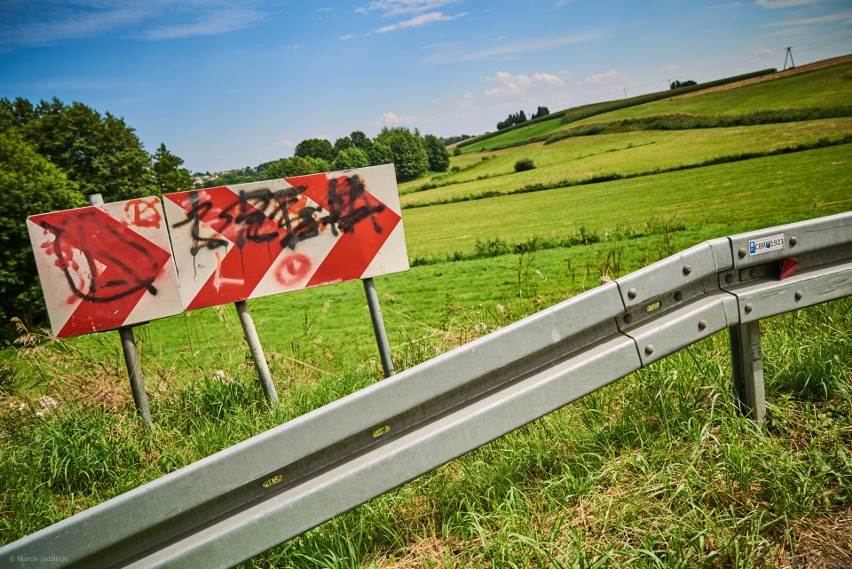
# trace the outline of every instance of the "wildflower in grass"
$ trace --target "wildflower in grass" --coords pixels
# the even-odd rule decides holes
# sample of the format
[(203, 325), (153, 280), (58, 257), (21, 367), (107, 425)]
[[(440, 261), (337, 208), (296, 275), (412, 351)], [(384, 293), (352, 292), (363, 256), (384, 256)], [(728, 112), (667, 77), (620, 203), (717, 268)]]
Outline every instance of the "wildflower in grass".
[(211, 378), (211, 381), (216, 382), (220, 382), (225, 385), (232, 385), (233, 379), (226, 375), (225, 371), (220, 369), (221, 370), (217, 370)]
[(35, 415), (40, 418), (44, 418), (53, 412), (58, 406), (58, 402), (51, 397), (46, 395), (38, 398), (37, 401), (38, 407), (35, 412)]

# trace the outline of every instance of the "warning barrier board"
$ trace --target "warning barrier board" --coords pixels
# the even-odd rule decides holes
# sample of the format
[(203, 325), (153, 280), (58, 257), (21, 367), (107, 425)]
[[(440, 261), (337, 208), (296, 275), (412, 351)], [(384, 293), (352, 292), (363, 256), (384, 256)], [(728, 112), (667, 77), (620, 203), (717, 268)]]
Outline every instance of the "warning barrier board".
[(185, 309), (193, 309), (228, 303), (316, 286), (403, 271), (409, 269), (393, 164), (366, 168), (168, 194), (164, 195), (164, 205)]
[(158, 198), (151, 197), (30, 216), (27, 224), (53, 333), (60, 338), (113, 329), (181, 313), (182, 305), (162, 205)]

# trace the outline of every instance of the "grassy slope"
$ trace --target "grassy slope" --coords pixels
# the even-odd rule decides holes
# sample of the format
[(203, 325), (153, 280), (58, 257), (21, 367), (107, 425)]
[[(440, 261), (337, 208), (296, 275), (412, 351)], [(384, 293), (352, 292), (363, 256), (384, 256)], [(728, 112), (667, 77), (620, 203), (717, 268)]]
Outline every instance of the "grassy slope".
[(816, 70), (773, 81), (764, 82), (737, 89), (722, 91), (706, 95), (671, 99), (612, 112), (600, 117), (592, 117), (571, 125), (671, 114), (686, 113), (708, 116), (746, 114), (759, 111), (789, 109), (819, 108), (852, 104), (850, 93), (852, 86), (852, 62)]
[[(496, 235), (513, 243), (532, 236), (551, 237), (579, 232), (581, 227), (600, 232), (631, 228), (638, 230), (651, 219), (677, 219), (689, 228), (702, 227), (708, 238), (726, 234), (731, 229), (742, 230), (793, 219), (852, 209), (852, 195), (849, 191), (849, 180), (852, 176), (852, 163), (848, 160), (851, 145), (706, 167), (698, 169), (590, 185), (580, 186), (423, 208), (406, 210), (404, 219), (411, 257), (438, 255), (472, 248), (477, 240), (487, 240)], [(820, 184), (814, 184), (813, 172), (820, 172)]]
[[(681, 131), (635, 132), (571, 138), (549, 145), (537, 143), (517, 148), (491, 152), (466, 166), (464, 170), (440, 180), (442, 186), (434, 189), (413, 192), (418, 186), (411, 183), (404, 187), (401, 202), (404, 207), (414, 204), (456, 199), (488, 191), (502, 193), (511, 192), (533, 183), (575, 182), (604, 174), (633, 175), (658, 169), (701, 164), (709, 160), (746, 153), (767, 153), (798, 145), (813, 144), (821, 139), (840, 140), (852, 133), (852, 119), (846, 118), (774, 125)], [(534, 159), (536, 170), (514, 173), (514, 163), (521, 157)]]
[[(249, 566), (335, 567), (340, 566), (589, 566), (593, 564), (759, 566), (825, 558), (848, 546), (852, 464), (849, 460), (852, 301), (846, 300), (765, 322), (764, 352), (770, 415), (769, 428), (759, 431), (734, 414), (729, 389), (726, 339), (720, 334), (484, 448), (252, 561)], [(348, 283), (252, 302), (252, 307), (283, 402), (280, 410), (266, 411), (250, 367), (233, 307), (203, 310), (137, 328), (158, 431), (146, 438), (134, 423), (116, 336), (109, 334), (30, 346), (17, 353), (18, 384), (38, 384), (0, 402), (1, 544), (376, 381), (380, 373), (360, 283)], [(511, 243), (583, 231), (601, 241), (592, 245), (425, 266), (377, 280), (397, 369), (403, 369), (589, 287), (602, 275), (618, 276), (709, 237), (851, 209), (849, 145), (651, 176), (404, 211), (410, 255), (432, 258), (475, 249), (476, 241), (499, 237)], [(494, 153), (497, 157), (484, 163), (478, 153), (453, 158), (454, 166), (478, 165), (455, 176), (491, 175), (510, 171), (514, 161), (536, 150), (537, 171), (492, 178), (461, 192), (497, 187), (510, 191), (525, 184), (615, 170), (630, 172), (711, 156), (849, 134), (849, 121), (837, 119), (796, 124), (674, 133), (632, 133), (566, 140), (547, 148), (528, 146)], [(48, 421), (36, 418), (39, 403), (20, 397), (46, 393), (71, 405)], [(451, 189), (441, 188), (407, 195), (402, 199), (429, 199)], [(217, 368), (235, 380), (231, 386), (209, 380)], [(848, 89), (841, 89), (825, 100), (848, 105)], [(74, 407), (89, 400), (101, 403), (108, 412)], [(710, 105), (696, 96), (678, 104)], [(788, 83), (767, 82), (782, 91)]]
[(852, 62), (842, 64), (730, 90), (652, 102), (592, 116), (581, 120), (563, 124), (561, 119), (555, 119), (523, 127), (462, 148), (464, 153), (474, 153), (504, 146), (580, 125), (675, 114), (690, 114), (708, 116), (723, 116), (738, 115), (771, 110), (821, 108), (847, 105), (852, 104), (849, 93), (852, 76)]

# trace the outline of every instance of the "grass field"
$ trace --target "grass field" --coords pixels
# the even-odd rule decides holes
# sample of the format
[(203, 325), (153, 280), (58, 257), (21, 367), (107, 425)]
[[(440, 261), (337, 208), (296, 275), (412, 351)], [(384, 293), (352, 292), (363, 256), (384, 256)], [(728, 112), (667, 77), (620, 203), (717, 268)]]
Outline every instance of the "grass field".
[[(726, 334), (717, 334), (254, 559), (245, 567), (849, 567), (852, 557), (852, 299), (844, 299), (762, 322), (769, 421), (763, 429), (738, 416), (732, 399)], [(519, 144), (503, 150), (464, 153), (451, 159), (456, 171), (400, 185), (411, 271), (376, 279), (396, 369), (403, 370), (596, 285), (603, 276), (615, 278), (707, 239), (782, 223), (852, 210), (852, 118), (835, 118), (743, 127), (623, 133), (568, 138), (553, 144), (521, 144), (525, 139), (570, 126), (548, 120), (486, 140), (488, 147)], [(135, 328), (156, 428), (148, 435), (135, 419), (117, 335), (113, 332), (58, 342), (37, 331), (23, 331), (17, 343), (0, 351), (0, 543), (6, 543), (382, 379), (362, 285), (354, 281), (250, 302), (281, 402), (277, 409), (265, 405), (233, 306), (199, 310)], [(746, 113), (790, 106), (850, 106), (849, 64), (732, 90), (625, 109), (590, 119), (599, 122), (654, 115), (664, 103), (667, 113)], [(532, 157), (535, 170), (514, 174), (515, 161)]]
[[(732, 115), (771, 110), (836, 107), (850, 104), (848, 93), (852, 82), (852, 62), (787, 77), (780, 80), (781, 84), (769, 81), (742, 88), (719, 92), (699, 97), (675, 98), (612, 112), (606, 115), (605, 120), (614, 121), (623, 119), (682, 113), (702, 115)], [(585, 122), (598, 122), (599, 117), (591, 117), (573, 124), (581, 124)]]
[[(401, 203), (404, 207), (459, 199), (487, 192), (509, 193), (534, 183), (551, 185), (579, 183), (595, 177), (614, 175), (624, 177), (637, 176), (663, 169), (669, 170), (699, 166), (711, 161), (737, 161), (750, 155), (767, 155), (821, 144), (825, 145), (849, 142), (848, 134), (852, 128), (852, 117), (778, 125), (767, 125), (721, 129), (699, 129), (682, 132), (661, 131), (649, 132), (634, 132), (563, 139), (555, 144), (536, 143), (519, 148), (489, 152), (457, 173), (426, 183), (409, 182), (402, 187)], [(536, 170), (515, 173), (513, 164), (521, 157), (533, 159)]]

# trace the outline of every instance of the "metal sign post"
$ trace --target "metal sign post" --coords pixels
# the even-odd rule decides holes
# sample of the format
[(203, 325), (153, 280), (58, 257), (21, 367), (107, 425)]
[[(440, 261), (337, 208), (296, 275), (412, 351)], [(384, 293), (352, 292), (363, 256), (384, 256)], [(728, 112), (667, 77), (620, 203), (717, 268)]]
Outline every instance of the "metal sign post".
[(277, 393), (271, 377), (267, 362), (246, 300), (234, 302), (252, 357), (253, 361), (265, 395), (268, 401), (273, 405), (277, 405), (278, 401)]
[(134, 403), (137, 411), (143, 419), (146, 427), (150, 429), (152, 425), (152, 421), (146, 392), (134, 336), (133, 327), (123, 327), (118, 329), (131, 386)]
[(394, 375), (394, 371), (388, 341), (384, 325), (380, 306), (374, 283), (372, 278), (365, 278), (363, 282), (374, 331), (384, 372), (386, 378)]
[(387, 338), (372, 277), (409, 270), (395, 172), (392, 164), (337, 172), (331, 172), (166, 194), (164, 203), (185, 311), (234, 302), (267, 398), (274, 402), (277, 398), (246, 300), (313, 287), (358, 279), (363, 281), (385, 377), (394, 375)]
[[(146, 391), (132, 326), (123, 326), (118, 329), (131, 387), (134, 403), (137, 411), (144, 421), (146, 428), (150, 429), (153, 425)], [(104, 201), (100, 193), (88, 195), (90, 205), (103, 205)]]

